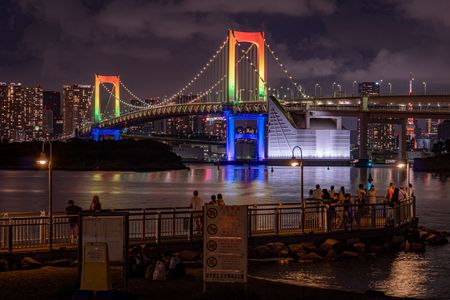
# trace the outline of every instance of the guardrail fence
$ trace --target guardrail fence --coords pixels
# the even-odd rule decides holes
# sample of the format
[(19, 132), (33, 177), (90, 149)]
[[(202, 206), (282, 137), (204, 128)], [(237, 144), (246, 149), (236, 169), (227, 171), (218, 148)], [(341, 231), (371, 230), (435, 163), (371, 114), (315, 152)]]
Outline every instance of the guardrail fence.
[[(318, 204), (307, 204), (304, 210), (300, 204), (269, 204), (248, 206), (249, 225), (248, 232), (249, 236), (262, 236), (291, 235), (315, 232), (333, 232), (358, 229), (374, 229), (401, 225), (411, 221), (415, 215), (415, 200), (411, 200), (400, 203), (393, 207), (383, 204), (373, 204), (360, 207), (356, 205), (346, 206), (326, 206)], [(130, 242), (136, 242), (160, 244), (169, 242), (182, 241), (188, 242), (202, 239), (203, 235), (202, 227), (203, 211), (196, 212), (189, 208), (162, 208), (160, 209), (141, 209), (119, 210), (129, 212), (129, 236)], [(35, 213), (19, 215), (12, 215), (4, 214), (0, 218), (0, 251), (12, 252), (16, 250), (49, 248), (49, 217), (42, 211), (40, 215)], [(52, 240), (54, 248), (76, 244), (76, 234), (70, 231), (69, 216), (63, 213), (55, 213), (53, 217), (53, 233)]]

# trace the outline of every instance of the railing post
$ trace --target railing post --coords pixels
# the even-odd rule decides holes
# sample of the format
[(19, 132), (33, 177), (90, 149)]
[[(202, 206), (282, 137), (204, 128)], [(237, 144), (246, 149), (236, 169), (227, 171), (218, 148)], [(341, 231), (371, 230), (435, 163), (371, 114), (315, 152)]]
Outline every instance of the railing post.
[(146, 232), (146, 210), (145, 207), (143, 211), (142, 224), (142, 240), (145, 240)]
[(11, 254), (13, 250), (13, 225), (10, 217), (8, 225), (8, 250)]
[(40, 224), (39, 228), (39, 232), (40, 240), (41, 244), (45, 244), (46, 237), (46, 233), (45, 218), (46, 214), (45, 211), (41, 211), (40, 213), (40, 217), (39, 222)]
[(251, 237), (252, 235), (252, 226), (253, 228), (252, 224), (253, 220), (252, 215), (252, 209), (248, 207), (248, 223), (247, 221), (248, 227), (248, 237)]
[(176, 231), (176, 229), (175, 231), (176, 225), (176, 211), (174, 207), (173, 212), (173, 213), (172, 217), (173, 215), (172, 226), (172, 236), (174, 239)]
[(189, 226), (188, 231), (188, 240), (191, 241), (192, 241), (193, 237), (193, 228), (194, 218), (193, 220), (194, 216), (193, 211), (190, 211), (189, 223), (188, 226)]
[(376, 226), (376, 216), (377, 204), (374, 204), (370, 206), (371, 211), (372, 227), (375, 228)]
[(306, 216), (305, 207), (302, 207), (301, 210), (301, 216), (302, 220), (301, 221), (301, 225), (302, 233), (306, 232), (305, 231), (305, 222), (306, 222), (305, 218)]
[(279, 235), (280, 215), (279, 211), (279, 207), (276, 207), (275, 214), (275, 231), (276, 235)]
[(157, 217), (156, 239), (156, 243), (159, 244), (161, 243), (161, 212), (159, 211), (158, 210)]

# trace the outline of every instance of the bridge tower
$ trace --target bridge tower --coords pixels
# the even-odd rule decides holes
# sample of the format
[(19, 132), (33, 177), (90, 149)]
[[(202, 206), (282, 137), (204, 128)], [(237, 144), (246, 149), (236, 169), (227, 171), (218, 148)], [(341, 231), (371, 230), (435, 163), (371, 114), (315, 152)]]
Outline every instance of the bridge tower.
[[(226, 157), (227, 161), (233, 161), (236, 159), (235, 150), (235, 140), (241, 138), (255, 139), (257, 143), (257, 161), (264, 161), (266, 157), (265, 150), (265, 121), (267, 117), (263, 114), (256, 115), (246, 114), (233, 114), (233, 103), (237, 103), (239, 90), (238, 83), (238, 66), (236, 63), (236, 45), (242, 42), (246, 42), (254, 44), (257, 48), (257, 56), (258, 64), (257, 68), (259, 76), (258, 81), (258, 101), (265, 101), (267, 96), (265, 83), (266, 77), (265, 52), (265, 47), (264, 32), (244, 32), (229, 30), (228, 49), (228, 74), (227, 100), (224, 106), (224, 115), (226, 119), (227, 136), (226, 143)], [(256, 134), (235, 134), (235, 120), (256, 120), (257, 124)]]
[(95, 126), (102, 121), (101, 111), (100, 96), (100, 84), (107, 83), (113, 84), (114, 90), (114, 116), (119, 118), (120, 114), (120, 82), (119, 75), (101, 75), (95, 74), (95, 89), (94, 110), (94, 127), (91, 132), (92, 137), (96, 141), (100, 140), (100, 136), (113, 136), (115, 140), (120, 139), (120, 129), (100, 129)]

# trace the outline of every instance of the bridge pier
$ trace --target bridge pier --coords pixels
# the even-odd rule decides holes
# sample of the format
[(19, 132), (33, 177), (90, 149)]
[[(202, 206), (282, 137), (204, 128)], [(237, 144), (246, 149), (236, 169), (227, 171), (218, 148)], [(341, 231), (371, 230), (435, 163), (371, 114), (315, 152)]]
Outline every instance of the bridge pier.
[(364, 113), (360, 113), (359, 120), (359, 143), (360, 141), (359, 148), (359, 158), (360, 160), (364, 160), (368, 159), (367, 145), (368, 139), (368, 117), (367, 113), (362, 112)]
[[(231, 110), (224, 110), (224, 115), (226, 119), (226, 157), (227, 161), (236, 161), (235, 142), (236, 138), (241, 138), (256, 139), (256, 145), (257, 155), (256, 159), (260, 162), (266, 160), (265, 147), (265, 125), (266, 115), (262, 114), (255, 115), (245, 114), (233, 114)], [(235, 120), (256, 120), (256, 134), (235, 134)]]
[(91, 131), (91, 135), (93, 140), (97, 142), (98, 141), (100, 141), (101, 137), (108, 136), (112, 136), (115, 141), (120, 140), (120, 136), (121, 130), (119, 129), (109, 129), (93, 128)]

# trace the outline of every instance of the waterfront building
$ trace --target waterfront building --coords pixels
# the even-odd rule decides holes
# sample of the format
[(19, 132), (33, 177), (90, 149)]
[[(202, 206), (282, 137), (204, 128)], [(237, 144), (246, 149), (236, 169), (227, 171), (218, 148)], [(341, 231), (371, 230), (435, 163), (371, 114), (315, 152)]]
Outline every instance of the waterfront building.
[(43, 105), (44, 125), (43, 123), (44, 128), (44, 132), (50, 137), (55, 137), (62, 134), (62, 127), (58, 123), (59, 120), (61, 120), (61, 100), (60, 93), (56, 91), (44, 91), (43, 96)]
[(91, 85), (83, 85), (76, 84), (72, 85), (63, 85), (63, 131), (64, 135), (72, 135), (79, 129), (86, 125), (90, 124), (92, 121), (92, 103), (91, 99), (92, 97), (93, 89)]
[(0, 114), (1, 118), (0, 131), (1, 139), (12, 142), (19, 142), (37, 140), (43, 139), (43, 91), (40, 86), (32, 87), (24, 87), (19, 83), (12, 83), (8, 84), (2, 83), (0, 86)]
[[(367, 127), (368, 128), (367, 145), (368, 149), (375, 150), (395, 150), (395, 142), (393, 125), (386, 123), (369, 123)], [(358, 84), (358, 92), (360, 97), (371, 97), (380, 95), (380, 84), (377, 82), (362, 82)], [(358, 133), (359, 131), (359, 120), (358, 122)]]
[(207, 116), (205, 119), (204, 127), (205, 135), (209, 136), (220, 137), (225, 140), (226, 132), (226, 121), (224, 117), (220, 116)]
[(450, 120), (444, 120), (443, 122), (439, 123), (438, 128), (438, 139), (443, 141), (448, 140), (450, 140)]
[(340, 119), (330, 120), (332, 119), (309, 119), (306, 123), (310, 125), (305, 128), (298, 128), (291, 115), (283, 109), (281, 105), (271, 99), (268, 100), (269, 110), (268, 114), (269, 120), (268, 147), (268, 159), (291, 159), (293, 146), (300, 145), (302, 149), (303, 158), (308, 159), (350, 160), (350, 131), (343, 129)]

